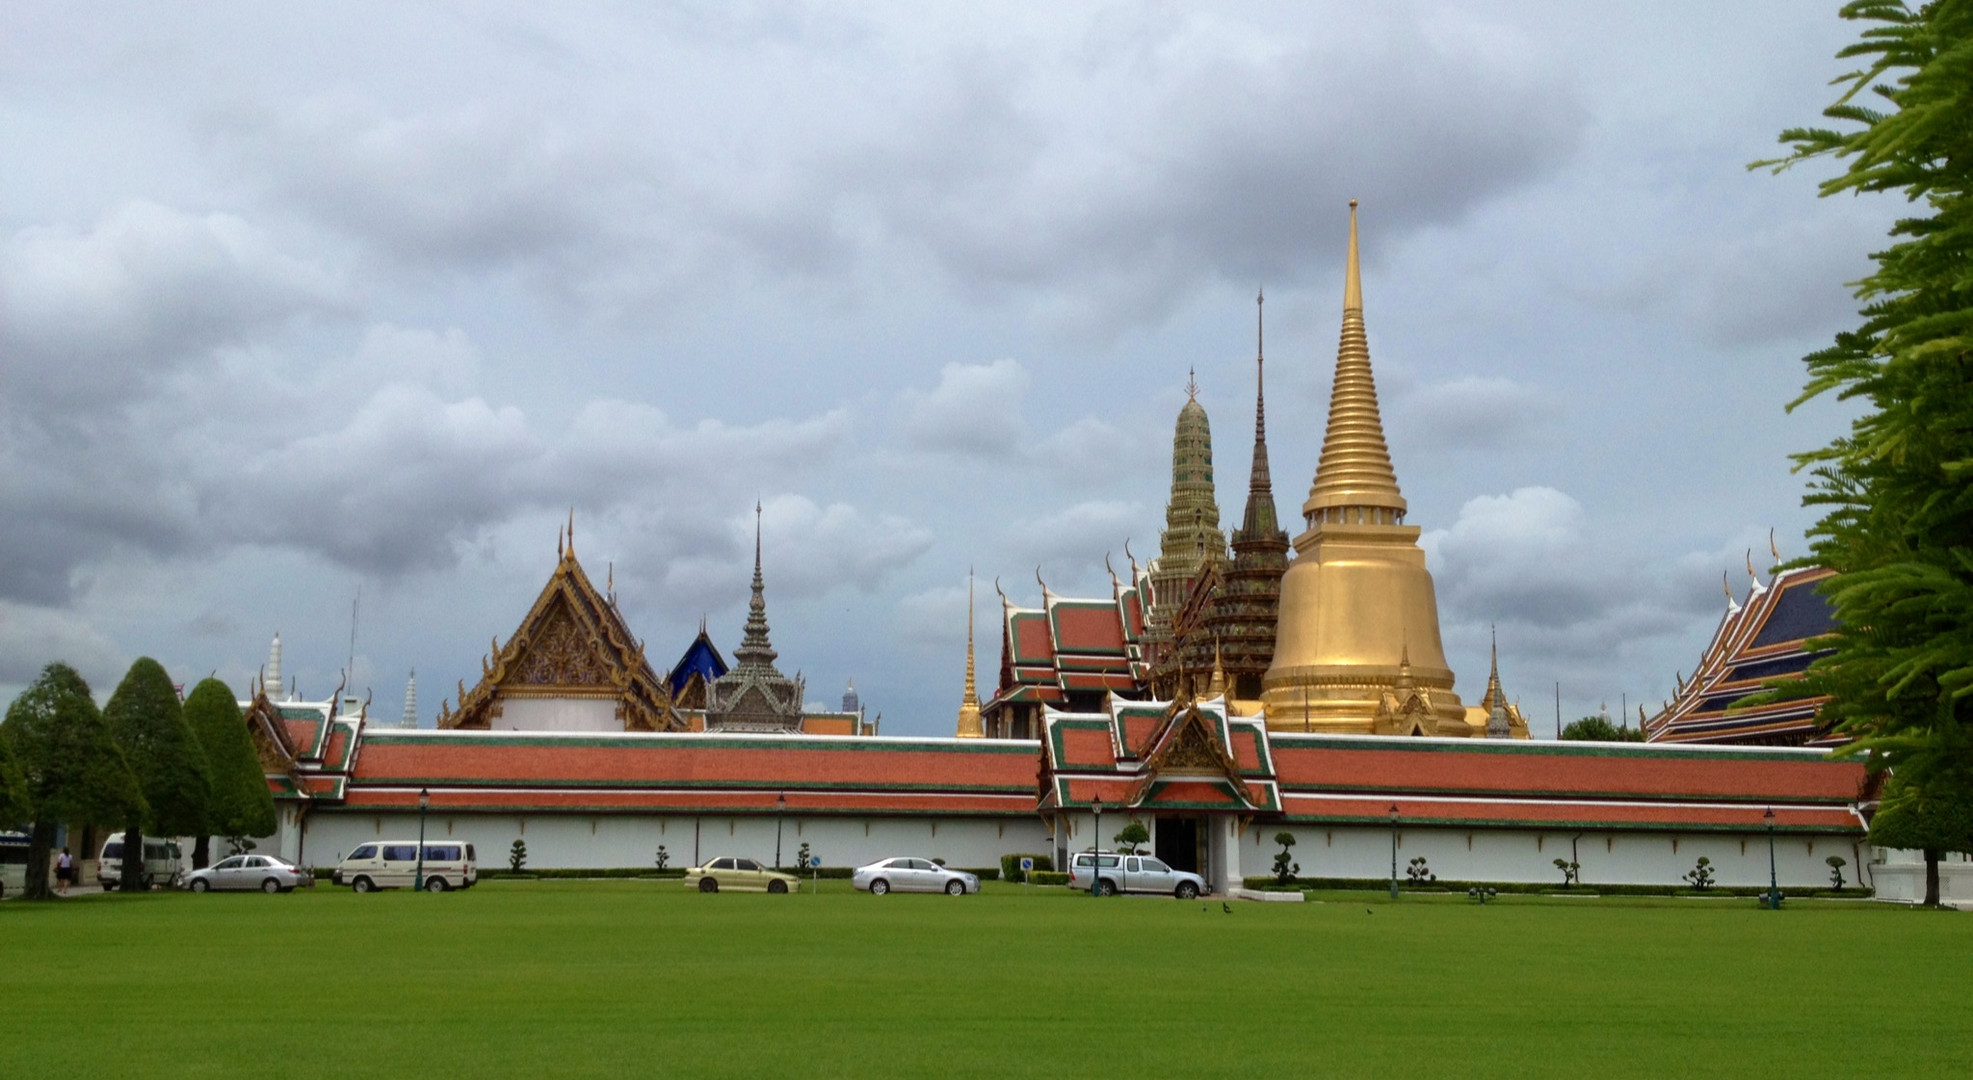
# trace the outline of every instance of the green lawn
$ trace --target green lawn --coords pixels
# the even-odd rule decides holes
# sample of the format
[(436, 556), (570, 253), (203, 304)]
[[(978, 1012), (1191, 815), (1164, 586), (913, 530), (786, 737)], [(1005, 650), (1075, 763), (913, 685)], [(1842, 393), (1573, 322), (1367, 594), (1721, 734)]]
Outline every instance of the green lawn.
[(979, 897), (863, 896), (826, 881), (821, 896), (699, 895), (670, 882), (494, 882), (468, 893), (355, 895), (327, 887), (286, 896), (161, 894), (0, 905), (0, 1068), (5, 1077), (162, 1075), (165, 1063), (188, 1075), (495, 1076), (795, 1075), (1396, 1076), (1962, 1076), (1973, 1025), (1973, 916), (1858, 903), (1801, 901), (1773, 914), (1746, 900), (1550, 900), (1507, 896), (1482, 908), (1459, 897), (1326, 896), (1323, 903), (1279, 904), (1113, 900), (995, 885)]

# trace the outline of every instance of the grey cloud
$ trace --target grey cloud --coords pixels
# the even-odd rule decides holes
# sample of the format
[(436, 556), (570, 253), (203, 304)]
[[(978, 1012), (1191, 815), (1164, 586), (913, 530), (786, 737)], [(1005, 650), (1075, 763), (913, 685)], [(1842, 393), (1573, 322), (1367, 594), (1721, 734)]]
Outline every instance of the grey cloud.
[[(1484, 49), (1432, 31), (1426, 12), (1370, 12), (1342, 36), (1326, 18), (1266, 31), (1228, 19), (1178, 15), (1062, 17), (1014, 35), (967, 18), (898, 25), (838, 18), (793, 65), (747, 33), (672, 35), (646, 41), (654, 60), (634, 77), (564, 85), (573, 100), (552, 111), (480, 86), (457, 104), (414, 112), (344, 95), (214, 120), (220, 144), (276, 195), (397, 260), (420, 266), (514, 264), (544, 287), (612, 305), (677, 303), (683, 291), (759, 270), (800, 277), (857, 267), (876, 273), (920, 253), (969, 290), (1016, 294), (1059, 322), (1101, 326), (1167, 306), (1183, 288), (1216, 277), (1294, 281), (1332, 263), (1311, 257), (1311, 236), (1340, 236), (1308, 215), (1353, 193), (1374, 193), (1388, 235), (1445, 222), (1556, 167), (1571, 151), (1586, 115), (1558, 62), (1532, 48)], [(716, 97), (681, 82), (714, 71), (731, 92)], [(737, 122), (763, 95), (777, 100), (771, 119)]]
[(98, 409), (137, 397), (180, 366), (206, 359), (215, 347), (244, 340), (277, 323), (309, 311), (339, 310), (347, 298), (333, 275), (278, 250), (264, 234), (240, 218), (226, 214), (196, 215), (138, 200), (113, 209), (86, 233), (56, 227), (35, 227), (18, 231), (0, 250), (0, 371), (12, 396), (61, 410)]
[(1560, 414), (1553, 401), (1534, 388), (1504, 377), (1472, 376), (1405, 389), (1393, 400), (1391, 430), (1403, 433), (1407, 443), (1422, 449), (1487, 450), (1509, 448), (1537, 436), (1540, 426)]
[(1862, 278), (1872, 270), (1866, 252), (1884, 244), (1882, 223), (1858, 216), (1821, 215), (1778, 225), (1695, 254), (1701, 270), (1687, 295), (1687, 306), (1708, 340), (1721, 346), (1743, 347), (1826, 335), (1843, 326), (1856, 323), (1859, 304), (1846, 283)]
[(93, 686), (105, 690), (114, 686), (128, 661), (125, 653), (104, 633), (79, 613), (49, 607), (18, 604), (0, 600), (0, 685), (28, 684), (50, 660), (61, 660), (76, 668)]
[(937, 386), (928, 392), (909, 390), (902, 397), (905, 436), (918, 447), (935, 451), (993, 459), (1017, 455), (1024, 447), (1025, 425), (1022, 418), (1022, 403), (1031, 380), (1020, 363), (1004, 358), (984, 365), (948, 363), (942, 368)]

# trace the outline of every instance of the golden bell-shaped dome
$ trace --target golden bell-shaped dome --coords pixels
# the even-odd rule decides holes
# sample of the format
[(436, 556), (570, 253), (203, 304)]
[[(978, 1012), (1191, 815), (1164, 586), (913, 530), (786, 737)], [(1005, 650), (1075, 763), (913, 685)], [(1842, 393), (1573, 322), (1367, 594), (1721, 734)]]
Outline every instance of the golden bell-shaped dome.
[(1269, 728), (1338, 733), (1473, 735), (1444, 657), (1433, 582), (1417, 543), (1421, 529), (1403, 524), (1407, 505), (1399, 489), (1382, 428), (1363, 317), (1356, 212), (1352, 199), (1342, 328), (1326, 433), (1317, 472), (1302, 511), (1307, 529), (1293, 541), (1297, 556), (1282, 579), (1274, 654), (1262, 686)]

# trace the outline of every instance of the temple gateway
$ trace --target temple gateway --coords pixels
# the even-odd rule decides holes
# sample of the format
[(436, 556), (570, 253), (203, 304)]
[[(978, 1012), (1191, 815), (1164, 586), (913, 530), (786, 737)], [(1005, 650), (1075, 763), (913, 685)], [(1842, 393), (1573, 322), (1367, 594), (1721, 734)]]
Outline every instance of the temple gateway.
[[(1071, 852), (1109, 845), (1127, 821), (1143, 823), (1158, 856), (1231, 894), (1268, 870), (1285, 831), (1304, 878), (1384, 879), (1402, 862), (1447, 881), (1557, 881), (1557, 860), (1578, 866), (1583, 883), (1675, 885), (1703, 857), (1723, 885), (1765, 884), (1772, 836), (1775, 870), (1784, 886), (1823, 884), (1830, 854), (1865, 869), (1864, 814), (1875, 799), (1862, 765), (1811, 746), (1531, 743), (1526, 721), (1503, 687), (1497, 656), (1478, 704), (1464, 703), (1443, 653), (1434, 587), (1385, 442), (1365, 329), (1355, 202), (1351, 203), (1340, 338), (1323, 447), (1293, 540), (1277, 519), (1266, 443), (1263, 338), (1257, 319), (1254, 440), (1243, 514), (1229, 536), (1216, 504), (1209, 419), (1193, 382), (1174, 431), (1172, 485), (1157, 557), (1112, 575), (1107, 597), (1062, 597), (1037, 575), (1039, 603), (1025, 607), (1000, 589), (1000, 665), (982, 700), (970, 630), (954, 738), (883, 736), (850, 689), (839, 711), (812, 707), (800, 674), (783, 675), (770, 640), (757, 526), (749, 615), (731, 666), (704, 630), (662, 674), (620, 613), (611, 578), (598, 590), (576, 558), (573, 522), (562, 534), (547, 585), (504, 644), (494, 638), (477, 682), (441, 706), (437, 730), (371, 721), (367, 704), (343, 693), (308, 702), (280, 683), (278, 647), (242, 706), (283, 817), (273, 848), (302, 864), (329, 865), (361, 842), (417, 831), (473, 842), (486, 866), (522, 838), (534, 867), (682, 866), (727, 853), (788, 865), (801, 845), (837, 868), (908, 852), (991, 872), (1003, 855), (1034, 854), (1060, 865)], [(1663, 739), (1703, 739), (1732, 725), (1713, 721), (1711, 689), (1741, 686), (1750, 663), (1793, 662), (1801, 651), (1792, 581), (1755, 618), (1724, 624), (1709, 663), (1652, 727)]]

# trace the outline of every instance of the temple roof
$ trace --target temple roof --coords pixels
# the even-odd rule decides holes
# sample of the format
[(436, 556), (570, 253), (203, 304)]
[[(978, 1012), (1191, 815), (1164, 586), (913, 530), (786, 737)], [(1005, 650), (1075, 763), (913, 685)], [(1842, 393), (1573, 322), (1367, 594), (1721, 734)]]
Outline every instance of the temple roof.
[(711, 639), (702, 622), (698, 635), (672, 667), (665, 679), (668, 692), (676, 698), (694, 675), (699, 675), (704, 682), (709, 683), (727, 673), (729, 666)]
[(500, 695), (516, 693), (532, 696), (600, 697), (617, 699), (625, 730), (676, 730), (683, 724), (672, 708), (670, 691), (648, 663), (642, 642), (630, 632), (615, 602), (594, 588), (576, 557), (571, 530), (564, 543), (558, 536), (558, 564), (520, 625), (503, 647), (495, 638), (491, 658), (482, 658), (482, 679), (469, 691), (460, 683), (458, 709), (441, 708), (438, 724), (443, 728), (487, 728)]
[(1841, 741), (1820, 729), (1815, 717), (1825, 698), (1802, 698), (1737, 709), (1739, 702), (1764, 690), (1767, 680), (1799, 678), (1813, 660), (1827, 652), (1810, 648), (1810, 640), (1835, 630), (1833, 611), (1817, 587), (1834, 574), (1826, 568), (1799, 568), (1779, 572), (1766, 585), (1755, 579), (1744, 604), (1731, 600), (1691, 677), (1681, 681), (1676, 696), (1643, 724), (1651, 742), (1685, 742), (1755, 744), (1827, 744)]
[(1222, 701), (1197, 702), (1189, 698), (1167, 703), (1111, 702), (1105, 714), (1045, 713), (1040, 810), (1087, 809), (1099, 797), (1107, 808), (1130, 810), (1176, 810), (1251, 813), (1281, 809), (1265, 734), (1259, 721), (1228, 717)]
[(1000, 683), (986, 709), (1013, 702), (1061, 703), (1069, 691), (1137, 693), (1145, 674), (1141, 654), (1144, 620), (1143, 592), (1149, 580), (1142, 576), (1134, 588), (1113, 580), (1113, 597), (1106, 599), (1060, 597), (1043, 587), (1042, 608), (1016, 607), (1002, 592), (1003, 648)]

